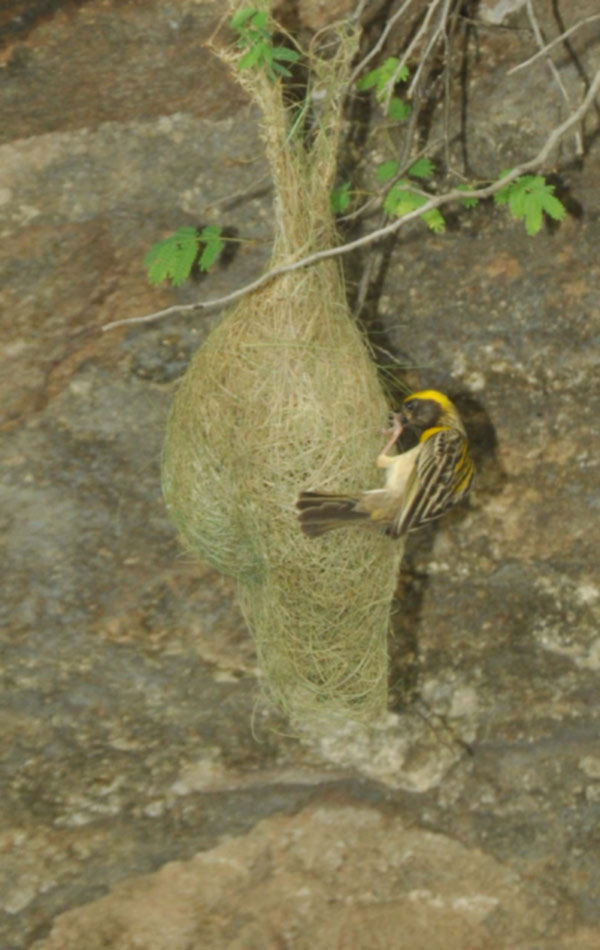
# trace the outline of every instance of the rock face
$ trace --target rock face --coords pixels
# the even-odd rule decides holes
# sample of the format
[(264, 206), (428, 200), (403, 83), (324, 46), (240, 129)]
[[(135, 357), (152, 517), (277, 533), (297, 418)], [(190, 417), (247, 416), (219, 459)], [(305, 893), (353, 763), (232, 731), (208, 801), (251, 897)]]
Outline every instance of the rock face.
[[(478, 464), (477, 488), (470, 505), (410, 541), (401, 581), (403, 612), (392, 643), (394, 712), (370, 735), (343, 730), (307, 748), (256, 703), (255, 657), (226, 580), (182, 556), (159, 495), (159, 464), (164, 422), (176, 380), (217, 316), (196, 313), (101, 334), (101, 324), (175, 303), (218, 296), (256, 276), (268, 258), (271, 210), (254, 115), (228, 74), (204, 45), (222, 13), (221, 3), (91, 0), (87, 3), (14, 5), (18, 23), (1, 13), (0, 164), (1, 518), (3, 554), (0, 845), (0, 944), (5, 948), (156, 947), (493, 948), (593, 950), (600, 927), (598, 695), (600, 669), (598, 476), (600, 399), (598, 383), (600, 196), (595, 112), (584, 123), (590, 152), (582, 166), (556, 158), (569, 217), (534, 238), (490, 207), (477, 208), (438, 238), (416, 225), (385, 252), (369, 328), (407, 367), (406, 384), (445, 388), (461, 402)], [(471, 59), (465, 121), (470, 164), (480, 175), (529, 158), (564, 114), (543, 59), (509, 78), (506, 70), (535, 52), (523, 10), (507, 22), (519, 32), (479, 30), (479, 59)], [(218, 223), (244, 239), (223, 266), (176, 291), (148, 287), (140, 264), (147, 247), (182, 224)], [(573, 104), (600, 63), (600, 20), (574, 32), (554, 58)], [(567, 23), (557, 24), (553, 3), (535, 5), (547, 41), (598, 8), (584, 1), (570, 4)], [(313, 19), (322, 17), (321, 4), (303, 5)], [(363, 259), (347, 274), (351, 290)]]
[(547, 910), (531, 885), (490, 857), (439, 834), (405, 827), (400, 818), (380, 815), (375, 809), (341, 802), (310, 807), (294, 818), (275, 817), (264, 821), (246, 835), (194, 856), (190, 861), (168, 863), (157, 873), (118, 885), (110, 895), (82, 909), (64, 914), (56, 923), (49, 938), (34, 945), (35, 950), (75, 950), (84, 944), (93, 950), (108, 946), (125, 950), (141, 946), (148, 950), (183, 950), (190, 947), (274, 948), (288, 946), (303, 950), (329, 950), (333, 947), (372, 950), (410, 945), (411, 950), (462, 950), (466, 947), (514, 950), (531, 946), (546, 932)]

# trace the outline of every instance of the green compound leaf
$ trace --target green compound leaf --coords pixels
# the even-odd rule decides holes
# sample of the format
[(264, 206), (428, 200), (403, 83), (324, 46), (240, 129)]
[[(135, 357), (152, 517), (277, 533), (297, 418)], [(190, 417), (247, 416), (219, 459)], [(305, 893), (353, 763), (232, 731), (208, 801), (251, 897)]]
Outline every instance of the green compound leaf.
[(345, 212), (351, 203), (351, 195), (350, 191), (351, 187), (351, 182), (345, 182), (331, 192), (330, 199), (331, 208), (334, 214)]
[(369, 72), (358, 81), (357, 85), (358, 91), (364, 91), (379, 85), (380, 71), (380, 67), (379, 69), (375, 69)]
[(376, 174), (377, 180), (383, 183), (392, 179), (397, 173), (399, 169), (399, 163), (395, 160), (389, 160), (380, 164), (377, 169)]
[(432, 177), (434, 173), (434, 166), (430, 159), (423, 157), (414, 162), (413, 164), (408, 170), (408, 174), (413, 177), (423, 179), (427, 179)]
[(268, 15), (266, 10), (255, 12), (251, 20), (253, 28), (267, 36), (271, 36), (267, 29), (267, 23)]
[(204, 245), (198, 263), (201, 271), (208, 270), (223, 250), (224, 244), (221, 234), (221, 228), (210, 224), (199, 233), (194, 227), (181, 227), (172, 235), (154, 245), (146, 254), (143, 261), (147, 271), (149, 283), (156, 285), (169, 279), (174, 286), (179, 286), (190, 276), (200, 245)]
[[(410, 190), (409, 180), (403, 179), (391, 187), (384, 201), (384, 209), (389, 216), (401, 217), (425, 205), (428, 199), (426, 196), (418, 194)], [(436, 233), (442, 233), (445, 229), (445, 221), (438, 209), (431, 209), (422, 215), (422, 218), (429, 228)]]
[(144, 265), (147, 269), (148, 279), (151, 284), (156, 285), (169, 278), (174, 286), (178, 286), (186, 280), (190, 273), (198, 251), (199, 234), (194, 227), (181, 227), (171, 236), (157, 243), (148, 251), (143, 260)]
[[(509, 210), (514, 220), (524, 220), (526, 230), (529, 235), (536, 235), (542, 227), (544, 212), (554, 220), (563, 220), (566, 215), (566, 210), (563, 204), (554, 194), (555, 186), (547, 183), (545, 176), (535, 175), (524, 175), (504, 187), (494, 195), (496, 205), (503, 205), (508, 204)], [(509, 173), (504, 170), (500, 178)]]
[(441, 233), (445, 232), (446, 224), (444, 219), (438, 208), (433, 208), (423, 214), (423, 219), (431, 230), (435, 233)]
[(390, 101), (388, 112), (388, 116), (395, 121), (404, 121), (410, 117), (412, 110), (410, 104), (397, 97), (393, 97)]
[(406, 179), (402, 179), (394, 184), (385, 197), (383, 204), (384, 211), (391, 216), (401, 217), (420, 206), (423, 202), (419, 200), (419, 196), (416, 195), (406, 187), (410, 184)]
[[(357, 87), (359, 91), (364, 91), (376, 87), (378, 99), (385, 94), (386, 87), (393, 77), (400, 62), (398, 58), (394, 57), (390, 57), (379, 67), (369, 72), (359, 80)], [(396, 78), (396, 83), (406, 81), (409, 75), (409, 71), (405, 64)]]
[(231, 28), (239, 32), (244, 28), (248, 20), (250, 20), (257, 12), (255, 8), (247, 8), (236, 11), (230, 22)]

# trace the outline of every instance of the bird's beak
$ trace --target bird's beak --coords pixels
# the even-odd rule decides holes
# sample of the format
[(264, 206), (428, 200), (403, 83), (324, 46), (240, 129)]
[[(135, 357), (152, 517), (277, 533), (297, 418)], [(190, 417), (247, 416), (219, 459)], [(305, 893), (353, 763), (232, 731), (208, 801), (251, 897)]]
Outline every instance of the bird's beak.
[(402, 427), (402, 429), (407, 429), (414, 432), (418, 431), (419, 427), (415, 423), (414, 421), (402, 406), (397, 414), (397, 416)]

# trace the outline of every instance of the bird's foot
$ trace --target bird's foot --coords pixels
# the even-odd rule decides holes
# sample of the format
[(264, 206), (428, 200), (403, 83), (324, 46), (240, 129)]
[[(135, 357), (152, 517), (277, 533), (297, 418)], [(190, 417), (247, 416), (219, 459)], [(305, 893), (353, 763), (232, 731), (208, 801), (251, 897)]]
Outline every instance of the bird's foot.
[(398, 413), (394, 412), (391, 415), (392, 425), (390, 428), (383, 430), (384, 434), (390, 436), (389, 440), (381, 451), (380, 457), (385, 456), (394, 445), (402, 433), (403, 431), (403, 426)]

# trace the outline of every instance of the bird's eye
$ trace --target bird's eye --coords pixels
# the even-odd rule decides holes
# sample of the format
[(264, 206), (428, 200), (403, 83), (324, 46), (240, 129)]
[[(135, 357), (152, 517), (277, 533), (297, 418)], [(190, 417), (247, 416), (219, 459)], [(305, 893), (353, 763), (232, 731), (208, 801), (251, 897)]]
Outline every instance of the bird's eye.
[(413, 399), (409, 399), (409, 400), (404, 402), (404, 407), (411, 410), (415, 408), (417, 404), (417, 400)]

